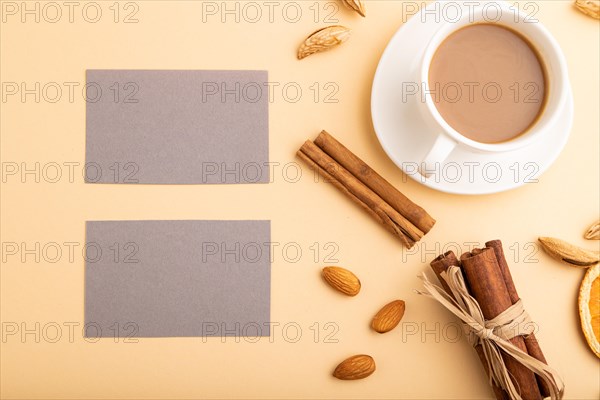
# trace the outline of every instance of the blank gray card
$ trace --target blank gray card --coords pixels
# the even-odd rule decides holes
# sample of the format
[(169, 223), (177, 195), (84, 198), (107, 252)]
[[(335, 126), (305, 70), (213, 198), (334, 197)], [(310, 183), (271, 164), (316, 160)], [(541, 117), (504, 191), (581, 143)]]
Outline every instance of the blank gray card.
[(205, 336), (270, 336), (270, 221), (227, 221), (183, 220), (178, 221), (87, 221), (86, 226), (85, 269), (85, 336), (90, 337), (182, 337)]
[(172, 184), (269, 183), (268, 152), (268, 109), (269, 97), (268, 74), (264, 71), (180, 70), (88, 70), (86, 76), (86, 158), (85, 181), (89, 183)]

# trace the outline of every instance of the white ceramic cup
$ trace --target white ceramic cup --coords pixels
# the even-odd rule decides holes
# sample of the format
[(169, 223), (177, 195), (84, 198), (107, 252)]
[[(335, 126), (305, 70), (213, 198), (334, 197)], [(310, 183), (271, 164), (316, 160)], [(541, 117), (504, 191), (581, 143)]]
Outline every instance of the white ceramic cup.
[[(432, 95), (425, 91), (422, 110), (426, 120), (437, 134), (434, 144), (422, 161), (420, 171), (423, 176), (429, 176), (450, 154), (456, 146), (465, 146), (476, 152), (509, 152), (529, 145), (545, 136), (560, 114), (561, 110), (567, 105), (568, 93), (568, 73), (565, 59), (559, 45), (545, 27), (538, 21), (532, 21), (530, 16), (526, 15), (502, 0), (490, 2), (473, 2), (479, 6), (465, 8), (461, 16), (452, 22), (445, 22), (435, 34), (427, 46), (419, 71), (421, 83), (429, 84), (429, 68), (434, 54), (443, 41), (451, 34), (457, 30), (469, 25), (479, 23), (495, 23), (511, 29), (526, 38), (538, 52), (546, 72), (546, 94), (545, 105), (540, 116), (532, 127), (524, 133), (509, 141), (498, 143), (481, 143), (465, 137), (449, 125), (442, 117), (436, 107)], [(495, 3), (493, 7), (486, 6), (487, 3)]]

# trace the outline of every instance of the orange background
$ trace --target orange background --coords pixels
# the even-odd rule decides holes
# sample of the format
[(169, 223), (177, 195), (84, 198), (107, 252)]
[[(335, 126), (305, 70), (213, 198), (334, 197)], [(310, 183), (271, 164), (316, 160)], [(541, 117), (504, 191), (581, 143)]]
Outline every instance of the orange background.
[[(1, 270), (1, 312), (2, 326), (0, 392), (3, 398), (435, 398), (478, 399), (492, 396), (478, 360), (464, 338), (455, 342), (456, 320), (438, 305), (413, 293), (421, 285), (417, 276), (450, 242), (464, 252), (472, 243), (501, 238), (511, 261), (514, 279), (527, 308), (539, 326), (538, 337), (551, 365), (564, 375), (568, 399), (593, 399), (600, 394), (598, 362), (580, 333), (576, 299), (583, 271), (557, 264), (535, 245), (537, 236), (556, 236), (593, 249), (598, 242), (584, 242), (581, 234), (599, 215), (599, 22), (574, 11), (570, 1), (518, 2), (538, 5), (537, 18), (547, 26), (561, 44), (569, 64), (576, 111), (572, 136), (558, 160), (537, 182), (507, 193), (474, 197), (440, 194), (405, 177), (384, 154), (371, 127), (369, 104), (372, 78), (385, 45), (402, 23), (404, 1), (366, 1), (367, 19), (356, 15), (336, 2), (297, 1), (303, 15), (296, 24), (285, 20), (281, 11), (289, 2), (279, 2), (270, 23), (263, 2), (258, 2), (264, 14), (260, 22), (252, 23), (253, 14), (241, 15), (238, 24), (230, 14), (224, 24), (219, 15), (203, 18), (201, 1), (136, 1), (138, 23), (123, 23), (122, 19), (136, 8), (121, 1), (118, 22), (114, 22), (113, 2), (97, 1), (104, 13), (97, 24), (83, 20), (80, 2), (71, 24), (65, 15), (56, 24), (4, 14), (0, 37), (2, 82), (83, 83), (86, 68), (179, 69), (267, 69), (272, 82), (298, 84), (303, 92), (296, 104), (286, 100), (278, 90), (270, 109), (270, 161), (280, 163), (269, 185), (175, 186), (85, 185), (81, 176), (85, 142), (85, 103), (80, 96), (52, 103), (14, 96), (1, 103), (1, 154), (4, 165), (79, 162), (73, 184), (65, 176), (56, 183), (26, 175), (7, 176), (2, 186), (2, 242), (28, 245), (84, 241), (84, 221), (103, 219), (272, 219), (272, 241), (280, 243), (272, 267), (272, 320), (279, 324), (271, 337), (252, 343), (245, 339), (195, 338), (141, 339), (136, 343), (107, 339), (92, 344), (83, 338), (83, 259), (62, 257), (57, 263), (6, 255)], [(314, 138), (321, 129), (328, 130), (439, 221), (413, 253), (403, 249), (399, 242), (328, 184), (314, 183), (312, 173), (302, 165), (303, 177), (295, 183), (282, 171), (305, 139)], [(335, 51), (296, 61), (296, 47), (307, 34), (327, 24), (324, 17), (334, 11), (333, 18), (354, 30), (350, 41)], [(334, 263), (325, 257), (335, 249), (334, 262), (352, 270), (362, 279), (363, 289), (356, 298), (345, 298), (326, 287), (319, 277), (320, 267)], [(343, 382), (330, 377), (338, 361), (358, 352), (373, 355), (379, 369), (364, 381)], [(402, 327), (382, 336), (369, 330), (369, 320), (379, 307), (397, 297), (406, 300), (407, 308)], [(280, 249), (288, 242), (303, 250), (298, 262), (285, 258)], [(323, 101), (334, 88), (337, 104)], [(33, 332), (22, 337), (22, 328), (38, 331), (39, 344)], [(61, 336), (54, 342), (56, 325), (61, 326)], [(68, 324), (76, 326), (70, 339)]]

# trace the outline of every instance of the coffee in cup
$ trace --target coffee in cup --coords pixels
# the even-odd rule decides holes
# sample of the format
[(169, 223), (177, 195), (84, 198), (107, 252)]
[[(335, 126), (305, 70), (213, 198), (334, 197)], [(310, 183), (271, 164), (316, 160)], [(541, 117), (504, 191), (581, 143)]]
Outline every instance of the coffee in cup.
[[(423, 101), (418, 104), (424, 120), (436, 136), (421, 160), (419, 171), (425, 178), (435, 174), (458, 145), (469, 152), (486, 153), (504, 153), (524, 149), (551, 132), (568, 103), (568, 76), (566, 62), (557, 42), (543, 26), (530, 20), (528, 16), (504, 1), (493, 1), (473, 7), (463, 7), (465, 12), (451, 22), (441, 23), (428, 44), (416, 72), (420, 82), (427, 84), (428, 90), (423, 92)], [(492, 2), (499, 11), (493, 22), (486, 16), (485, 7)], [(460, 96), (453, 96), (452, 87), (460, 89)]]
[(526, 38), (506, 26), (490, 23), (477, 23), (462, 28), (449, 35), (437, 48), (429, 66), (429, 86), (435, 106), (444, 120), (461, 135), (481, 143), (499, 143), (511, 140), (525, 133), (535, 124), (543, 110), (547, 88), (545, 68), (536, 50)]

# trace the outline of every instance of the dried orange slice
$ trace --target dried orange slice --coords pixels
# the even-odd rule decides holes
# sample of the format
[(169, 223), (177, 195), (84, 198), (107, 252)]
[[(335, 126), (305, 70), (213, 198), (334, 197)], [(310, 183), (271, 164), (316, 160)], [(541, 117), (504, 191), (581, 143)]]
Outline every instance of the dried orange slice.
[(588, 344), (596, 356), (600, 358), (600, 264), (596, 264), (588, 269), (582, 282), (580, 287), (579, 300), (579, 310), (582, 329)]

